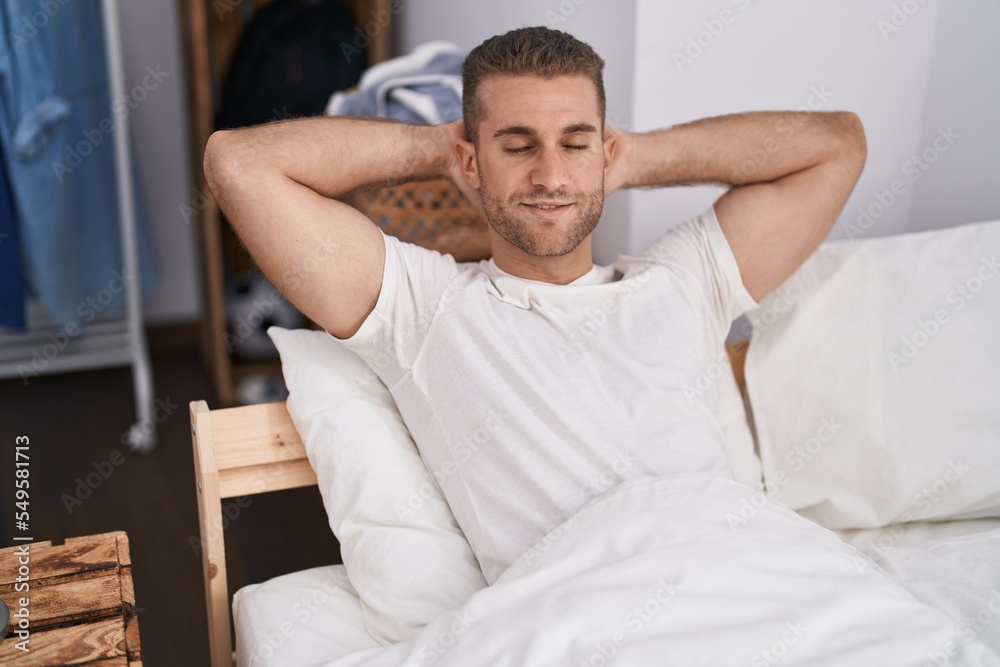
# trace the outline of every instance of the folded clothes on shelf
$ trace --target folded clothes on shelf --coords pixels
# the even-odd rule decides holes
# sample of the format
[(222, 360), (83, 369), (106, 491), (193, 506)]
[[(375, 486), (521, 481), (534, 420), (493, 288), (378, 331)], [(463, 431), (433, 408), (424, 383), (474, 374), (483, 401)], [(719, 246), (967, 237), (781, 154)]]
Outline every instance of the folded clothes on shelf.
[(355, 91), (337, 91), (331, 98), (326, 108), (326, 115), (347, 115), (391, 118), (409, 123), (435, 125), (451, 122), (462, 117), (462, 91), (461, 68), (466, 56), (465, 52), (455, 45), (447, 42), (435, 41), (421, 44), (410, 54), (385, 61), (366, 70)]

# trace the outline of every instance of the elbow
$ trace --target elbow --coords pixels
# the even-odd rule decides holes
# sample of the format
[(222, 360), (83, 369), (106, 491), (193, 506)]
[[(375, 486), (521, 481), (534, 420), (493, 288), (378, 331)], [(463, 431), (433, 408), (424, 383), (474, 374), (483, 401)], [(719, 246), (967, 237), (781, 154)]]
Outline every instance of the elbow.
[(222, 130), (218, 130), (210, 135), (205, 146), (205, 152), (202, 158), (201, 168), (205, 173), (205, 180), (213, 197), (219, 200), (219, 191), (225, 178), (224, 174), (226, 169), (225, 162), (231, 151), (227, 145), (229, 132)]
[(860, 117), (856, 113), (849, 111), (837, 112), (838, 133), (841, 139), (839, 152), (843, 158), (859, 176), (867, 160), (867, 142), (864, 127)]
[(227, 183), (231, 181), (235, 169), (233, 165), (237, 148), (235, 144), (233, 131), (220, 130), (212, 133), (207, 141), (203, 157), (203, 169), (208, 189), (218, 202)]

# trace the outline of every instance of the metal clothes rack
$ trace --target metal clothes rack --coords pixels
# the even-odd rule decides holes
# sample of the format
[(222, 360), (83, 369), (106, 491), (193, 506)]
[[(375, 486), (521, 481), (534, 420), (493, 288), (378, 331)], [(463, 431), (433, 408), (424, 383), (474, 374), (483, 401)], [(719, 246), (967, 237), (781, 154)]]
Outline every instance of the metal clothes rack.
[[(133, 277), (125, 286), (125, 314), (116, 319), (97, 319), (86, 327), (86, 337), (68, 341), (63, 349), (40, 368), (31, 367), (40, 374), (46, 374), (127, 365), (132, 365), (137, 421), (127, 430), (126, 443), (132, 451), (147, 453), (156, 447), (156, 423), (153, 417), (153, 394), (151, 365), (142, 321), (136, 229), (136, 217), (130, 156), (131, 152), (128, 116), (119, 118), (113, 113), (116, 176), (118, 188), (120, 233), (126, 274)], [(21, 333), (0, 333), (0, 378), (20, 377), (39, 349), (54, 343), (50, 336), (59, 330), (48, 326), (38, 326)], [(125, 87), (120, 25), (117, 0), (102, 0), (104, 36), (110, 83), (111, 103), (125, 96)]]

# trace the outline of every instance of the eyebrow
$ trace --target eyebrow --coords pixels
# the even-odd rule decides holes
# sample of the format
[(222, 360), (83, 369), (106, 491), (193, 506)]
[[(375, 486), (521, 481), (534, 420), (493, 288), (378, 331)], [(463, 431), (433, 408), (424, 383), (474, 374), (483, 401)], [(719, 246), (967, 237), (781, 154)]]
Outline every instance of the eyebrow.
[[(494, 132), (493, 137), (497, 138), (505, 136), (527, 136), (532, 137), (537, 134), (531, 127), (520, 125), (501, 128)], [(565, 127), (562, 131), (562, 135), (586, 132), (597, 133), (596, 127), (590, 124), (584, 123), (577, 123)]]

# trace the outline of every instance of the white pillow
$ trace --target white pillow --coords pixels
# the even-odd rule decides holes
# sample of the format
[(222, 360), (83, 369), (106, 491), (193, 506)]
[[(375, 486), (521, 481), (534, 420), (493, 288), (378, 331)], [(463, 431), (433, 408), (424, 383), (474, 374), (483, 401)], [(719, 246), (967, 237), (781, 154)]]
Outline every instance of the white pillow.
[(333, 532), (338, 539), (350, 582), (358, 592), (367, 628), (373, 637), (384, 644), (408, 639), (440, 613), (455, 608), (486, 584), (478, 563), (432, 476), (424, 465), (387, 388), (362, 359), (324, 331), (290, 330), (272, 326), (267, 332), (278, 349), (288, 390), (287, 408), (301, 438), (314, 471)]
[(899, 522), (1000, 517), (1000, 264), (1000, 221), (874, 239), (826, 243), (749, 316), (755, 327), (746, 362), (746, 380), (766, 483), (774, 498), (830, 529), (879, 527)]

